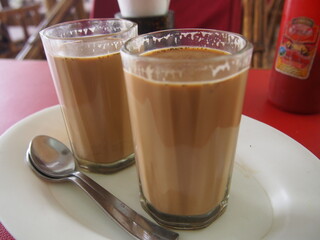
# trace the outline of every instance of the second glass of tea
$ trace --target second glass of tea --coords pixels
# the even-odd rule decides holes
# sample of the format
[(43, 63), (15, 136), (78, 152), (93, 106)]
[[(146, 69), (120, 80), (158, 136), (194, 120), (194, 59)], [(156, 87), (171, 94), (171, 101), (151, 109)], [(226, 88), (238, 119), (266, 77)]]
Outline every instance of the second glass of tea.
[(119, 51), (125, 41), (137, 35), (137, 24), (123, 19), (92, 19), (67, 22), (52, 26), (40, 32), (41, 37), (59, 100), (73, 152), (78, 161), (80, 167), (92, 172), (106, 173), (120, 170), (134, 163), (134, 154), (126, 93), (121, 59)]

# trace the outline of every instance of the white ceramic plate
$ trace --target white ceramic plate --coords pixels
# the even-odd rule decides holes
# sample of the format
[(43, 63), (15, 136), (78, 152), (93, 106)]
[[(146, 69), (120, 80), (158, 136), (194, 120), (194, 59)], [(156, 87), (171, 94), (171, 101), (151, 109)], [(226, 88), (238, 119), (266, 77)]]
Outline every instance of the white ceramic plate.
[[(295, 141), (282, 133), (264, 124), (250, 118), (243, 116), (238, 144), (235, 167), (232, 182), (229, 206), (225, 214), (206, 229), (194, 231), (179, 231), (181, 239), (233, 239), (254, 240), (261, 239), (284, 240), (319, 239), (320, 235), (320, 160)], [(0, 189), (1, 193), (0, 204), (0, 210), (1, 222), (15, 238), (27, 240), (48, 239), (88, 239), (92, 240), (103, 239), (133, 239), (105, 215), (95, 203), (84, 193), (71, 183), (47, 183), (36, 177), (26, 164), (24, 160), (26, 150), (29, 142), (35, 135), (46, 134), (57, 138), (66, 143), (67, 138), (61, 114), (59, 108), (55, 106), (44, 110), (29, 117), (14, 126), (0, 137)], [(149, 218), (139, 205), (138, 185), (135, 167), (133, 166), (121, 172), (110, 175), (87, 174), (141, 214)]]

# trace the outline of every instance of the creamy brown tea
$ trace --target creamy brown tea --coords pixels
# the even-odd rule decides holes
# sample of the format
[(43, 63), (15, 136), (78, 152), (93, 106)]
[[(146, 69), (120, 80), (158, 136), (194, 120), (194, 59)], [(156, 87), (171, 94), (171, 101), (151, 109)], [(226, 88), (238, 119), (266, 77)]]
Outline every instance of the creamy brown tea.
[[(247, 71), (227, 79), (214, 81), (197, 81), (211, 75), (210, 69), (202, 71), (203, 76), (196, 74), (187, 76), (184, 82), (169, 82), (153, 81), (125, 72), (137, 161), (142, 191), (145, 198), (156, 210), (164, 213), (176, 215), (198, 215), (205, 214), (214, 209), (226, 198), (233, 162), (242, 106), (242, 101), (245, 90)], [(200, 62), (212, 57), (227, 53), (203, 48), (171, 48), (163, 50), (157, 50), (144, 54), (153, 57), (183, 59), (187, 58), (196, 59)]]
[(56, 86), (61, 89), (62, 93), (59, 97), (65, 103), (62, 107), (63, 113), (67, 123), (68, 133), (71, 140), (73, 149), (75, 154), (78, 159), (92, 162), (103, 163), (111, 163), (126, 157), (133, 152), (133, 147), (129, 116), (121, 60), (119, 53), (102, 56), (92, 57), (55, 57), (49, 56), (48, 59), (51, 63), (53, 67), (53, 73), (55, 77), (62, 86)]

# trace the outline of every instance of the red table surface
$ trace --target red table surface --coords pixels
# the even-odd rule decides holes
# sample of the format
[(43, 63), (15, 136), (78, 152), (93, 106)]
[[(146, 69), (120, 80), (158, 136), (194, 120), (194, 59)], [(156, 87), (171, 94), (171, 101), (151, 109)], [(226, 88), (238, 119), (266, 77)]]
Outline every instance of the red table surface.
[[(58, 104), (58, 102), (50, 74), (47, 62), (30, 60), (26, 61), (6, 60), (2, 59), (0, 62), (0, 134), (2, 134), (14, 124), (31, 114), (48, 107)], [(251, 69), (249, 73), (248, 82), (243, 111), (243, 114), (265, 123), (283, 132), (300, 143), (320, 159), (320, 114), (306, 115), (300, 115), (284, 112), (276, 108), (267, 101), (268, 81), (270, 74), (270, 70)], [(0, 223), (0, 239), (13, 239), (3, 226)]]

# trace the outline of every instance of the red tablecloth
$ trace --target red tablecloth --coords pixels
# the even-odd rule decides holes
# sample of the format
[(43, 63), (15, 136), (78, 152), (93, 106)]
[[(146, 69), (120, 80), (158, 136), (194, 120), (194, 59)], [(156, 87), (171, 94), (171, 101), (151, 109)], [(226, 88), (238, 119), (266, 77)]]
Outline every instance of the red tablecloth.
[[(49, 71), (49, 69), (46, 61), (24, 61), (6, 60), (0, 59), (0, 135), (11, 126), (25, 117), (44, 108), (55, 105), (58, 103)], [(299, 142), (312, 152), (319, 158), (320, 156), (320, 114), (308, 115), (298, 115), (284, 112), (276, 108), (267, 101), (268, 81), (270, 74), (270, 70), (262, 70), (252, 69), (249, 73), (248, 83), (243, 113), (248, 116), (270, 125), (285, 133)], [(0, 223), (0, 240), (12, 239), (10, 235)]]

